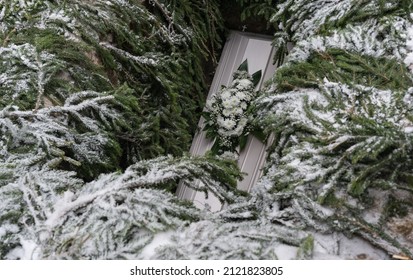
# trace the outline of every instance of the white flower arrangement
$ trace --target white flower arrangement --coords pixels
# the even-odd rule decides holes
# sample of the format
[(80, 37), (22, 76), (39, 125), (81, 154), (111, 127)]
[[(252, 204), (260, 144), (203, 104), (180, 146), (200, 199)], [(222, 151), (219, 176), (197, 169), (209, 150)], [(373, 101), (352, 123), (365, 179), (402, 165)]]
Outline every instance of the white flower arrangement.
[(247, 137), (250, 132), (249, 123), (250, 104), (257, 94), (255, 88), (261, 77), (261, 70), (251, 75), (248, 74), (248, 66), (247, 61), (244, 61), (233, 75), (234, 79), (229, 87), (224, 87), (218, 92), (213, 94), (207, 102), (204, 113), (206, 121), (206, 125), (204, 129), (207, 133), (207, 137), (216, 140), (212, 149), (213, 154), (222, 154), (226, 152), (236, 153), (238, 146), (241, 150), (245, 146)]

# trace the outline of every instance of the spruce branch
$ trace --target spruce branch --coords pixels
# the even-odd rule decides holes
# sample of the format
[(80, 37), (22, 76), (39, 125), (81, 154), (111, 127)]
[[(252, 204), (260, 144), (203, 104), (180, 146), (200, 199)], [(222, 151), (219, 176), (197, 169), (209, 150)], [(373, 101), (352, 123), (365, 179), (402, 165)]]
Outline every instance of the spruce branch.
[(150, 3), (153, 3), (162, 14), (169, 24), (167, 30), (168, 28), (169, 33), (172, 33), (174, 27), (183, 35), (189, 40), (191, 40), (190, 39), (185, 31), (180, 25), (176, 23), (170, 15), (169, 11), (167, 10), (163, 4), (162, 4), (157, 0), (149, 0)]

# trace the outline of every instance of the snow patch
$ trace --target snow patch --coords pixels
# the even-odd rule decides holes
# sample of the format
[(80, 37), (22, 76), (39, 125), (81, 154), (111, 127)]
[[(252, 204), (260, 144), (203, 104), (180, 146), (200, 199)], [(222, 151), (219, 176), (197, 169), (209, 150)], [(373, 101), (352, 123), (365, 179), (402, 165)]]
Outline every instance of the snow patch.
[(173, 242), (171, 242), (171, 237), (174, 233), (171, 229), (170, 231), (162, 232), (155, 235), (152, 241), (152, 242), (145, 246), (143, 250), (141, 251), (140, 256), (141, 259), (151, 259), (155, 255), (156, 249), (162, 246), (169, 245)]
[[(412, 25), (408, 28), (407, 33), (406, 47), (408, 51), (408, 52), (404, 61), (404, 63), (408, 66), (412, 73), (413, 71), (413, 25)], [(413, 18), (413, 14), (411, 14), (412, 19)]]
[(26, 240), (21, 238), (20, 241), (21, 247), (18, 247), (12, 250), (6, 255), (5, 259), (9, 259), (11, 260), (15, 259), (28, 260), (39, 259), (40, 252), (39, 247), (33, 240)]
[(404, 132), (407, 134), (409, 134), (413, 133), (413, 126), (409, 126), (404, 128)]
[(277, 245), (274, 250), (276, 255), (277, 255), (278, 259), (285, 260), (291, 260), (296, 259), (298, 248), (299, 247), (289, 246), (291, 245), (279, 244), (281, 245)]

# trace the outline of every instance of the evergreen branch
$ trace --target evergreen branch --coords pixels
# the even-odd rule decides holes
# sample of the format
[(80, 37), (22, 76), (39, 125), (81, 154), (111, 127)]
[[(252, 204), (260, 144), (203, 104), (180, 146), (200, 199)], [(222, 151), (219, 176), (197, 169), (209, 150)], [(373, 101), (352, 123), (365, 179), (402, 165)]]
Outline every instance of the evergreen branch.
[(8, 33), (4, 39), (3, 42), (2, 46), (5, 47), (6, 47), (8, 43), (10, 40), (11, 36), (15, 33), (16, 33), (17, 29), (15, 28), (10, 31)]
[(173, 27), (177, 28), (179, 32), (185, 36), (188, 40), (190, 39), (187, 34), (188, 33), (184, 31), (180, 25), (175, 23), (173, 19), (169, 14), (169, 11), (167, 11), (163, 4), (162, 4), (157, 0), (149, 0), (150, 3), (153, 3), (162, 14), (169, 24), (168, 29), (171, 33), (172, 26)]

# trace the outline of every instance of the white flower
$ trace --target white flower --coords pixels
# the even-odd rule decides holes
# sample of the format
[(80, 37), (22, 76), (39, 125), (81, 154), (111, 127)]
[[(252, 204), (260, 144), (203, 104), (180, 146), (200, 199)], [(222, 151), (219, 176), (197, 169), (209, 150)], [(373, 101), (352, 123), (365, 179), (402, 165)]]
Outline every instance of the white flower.
[(224, 153), (219, 156), (223, 159), (230, 160), (234, 160), (234, 161), (238, 160), (238, 154), (234, 153), (235, 152), (225, 151)]
[(233, 111), (228, 109), (224, 109), (222, 112), (222, 114), (226, 117), (228, 117), (233, 114)]
[(235, 107), (239, 106), (240, 102), (240, 99), (236, 96), (232, 96), (232, 97), (228, 99), (223, 101), (223, 104), (222, 104), (224, 108), (229, 109), (233, 109)]
[(244, 112), (244, 111), (241, 107), (237, 107), (235, 108), (234, 108), (232, 112), (233, 114), (238, 116), (243, 114)]
[(223, 130), (225, 129), (219, 128), (217, 132), (218, 132), (219, 135), (223, 137), (227, 136), (227, 131)]
[(233, 129), (236, 125), (236, 122), (234, 120), (230, 119), (225, 119), (223, 123), (222, 122), (222, 127), (228, 130), (229, 130)]
[(246, 122), (238, 122), (237, 126), (232, 130), (227, 133), (232, 137), (238, 137), (242, 135), (244, 131), (246, 124)]
[(206, 106), (210, 113), (211, 118), (217, 126), (217, 133), (220, 138), (221, 144), (230, 148), (232, 145), (232, 138), (242, 135), (248, 122), (248, 118), (245, 116), (245, 112), (248, 108), (248, 105), (254, 96), (253, 87), (253, 83), (247, 79), (235, 79), (230, 88), (224, 88), (217, 94), (212, 95)]
[(230, 100), (228, 99), (224, 100), (223, 99), (222, 104), (223, 108), (228, 109), (232, 109), (232, 104)]
[(237, 97), (241, 100), (245, 100), (247, 98), (247, 94), (244, 94), (246, 93), (242, 91), (238, 91), (236, 94)]
[(220, 127), (226, 129), (226, 130), (230, 130), (234, 128), (236, 126), (236, 122), (233, 120), (229, 118), (224, 118), (221, 116), (217, 118), (217, 122)]
[(221, 96), (222, 100), (226, 100), (230, 98), (231, 96), (231, 95), (230, 91), (226, 90), (222, 92)]
[(253, 83), (248, 79), (242, 79), (238, 81), (238, 85), (235, 87), (239, 89), (244, 89), (249, 88), (253, 86)]
[(236, 100), (229, 99), (222, 102), (222, 104), (224, 109), (232, 110), (234, 107), (238, 105), (236, 101)]

